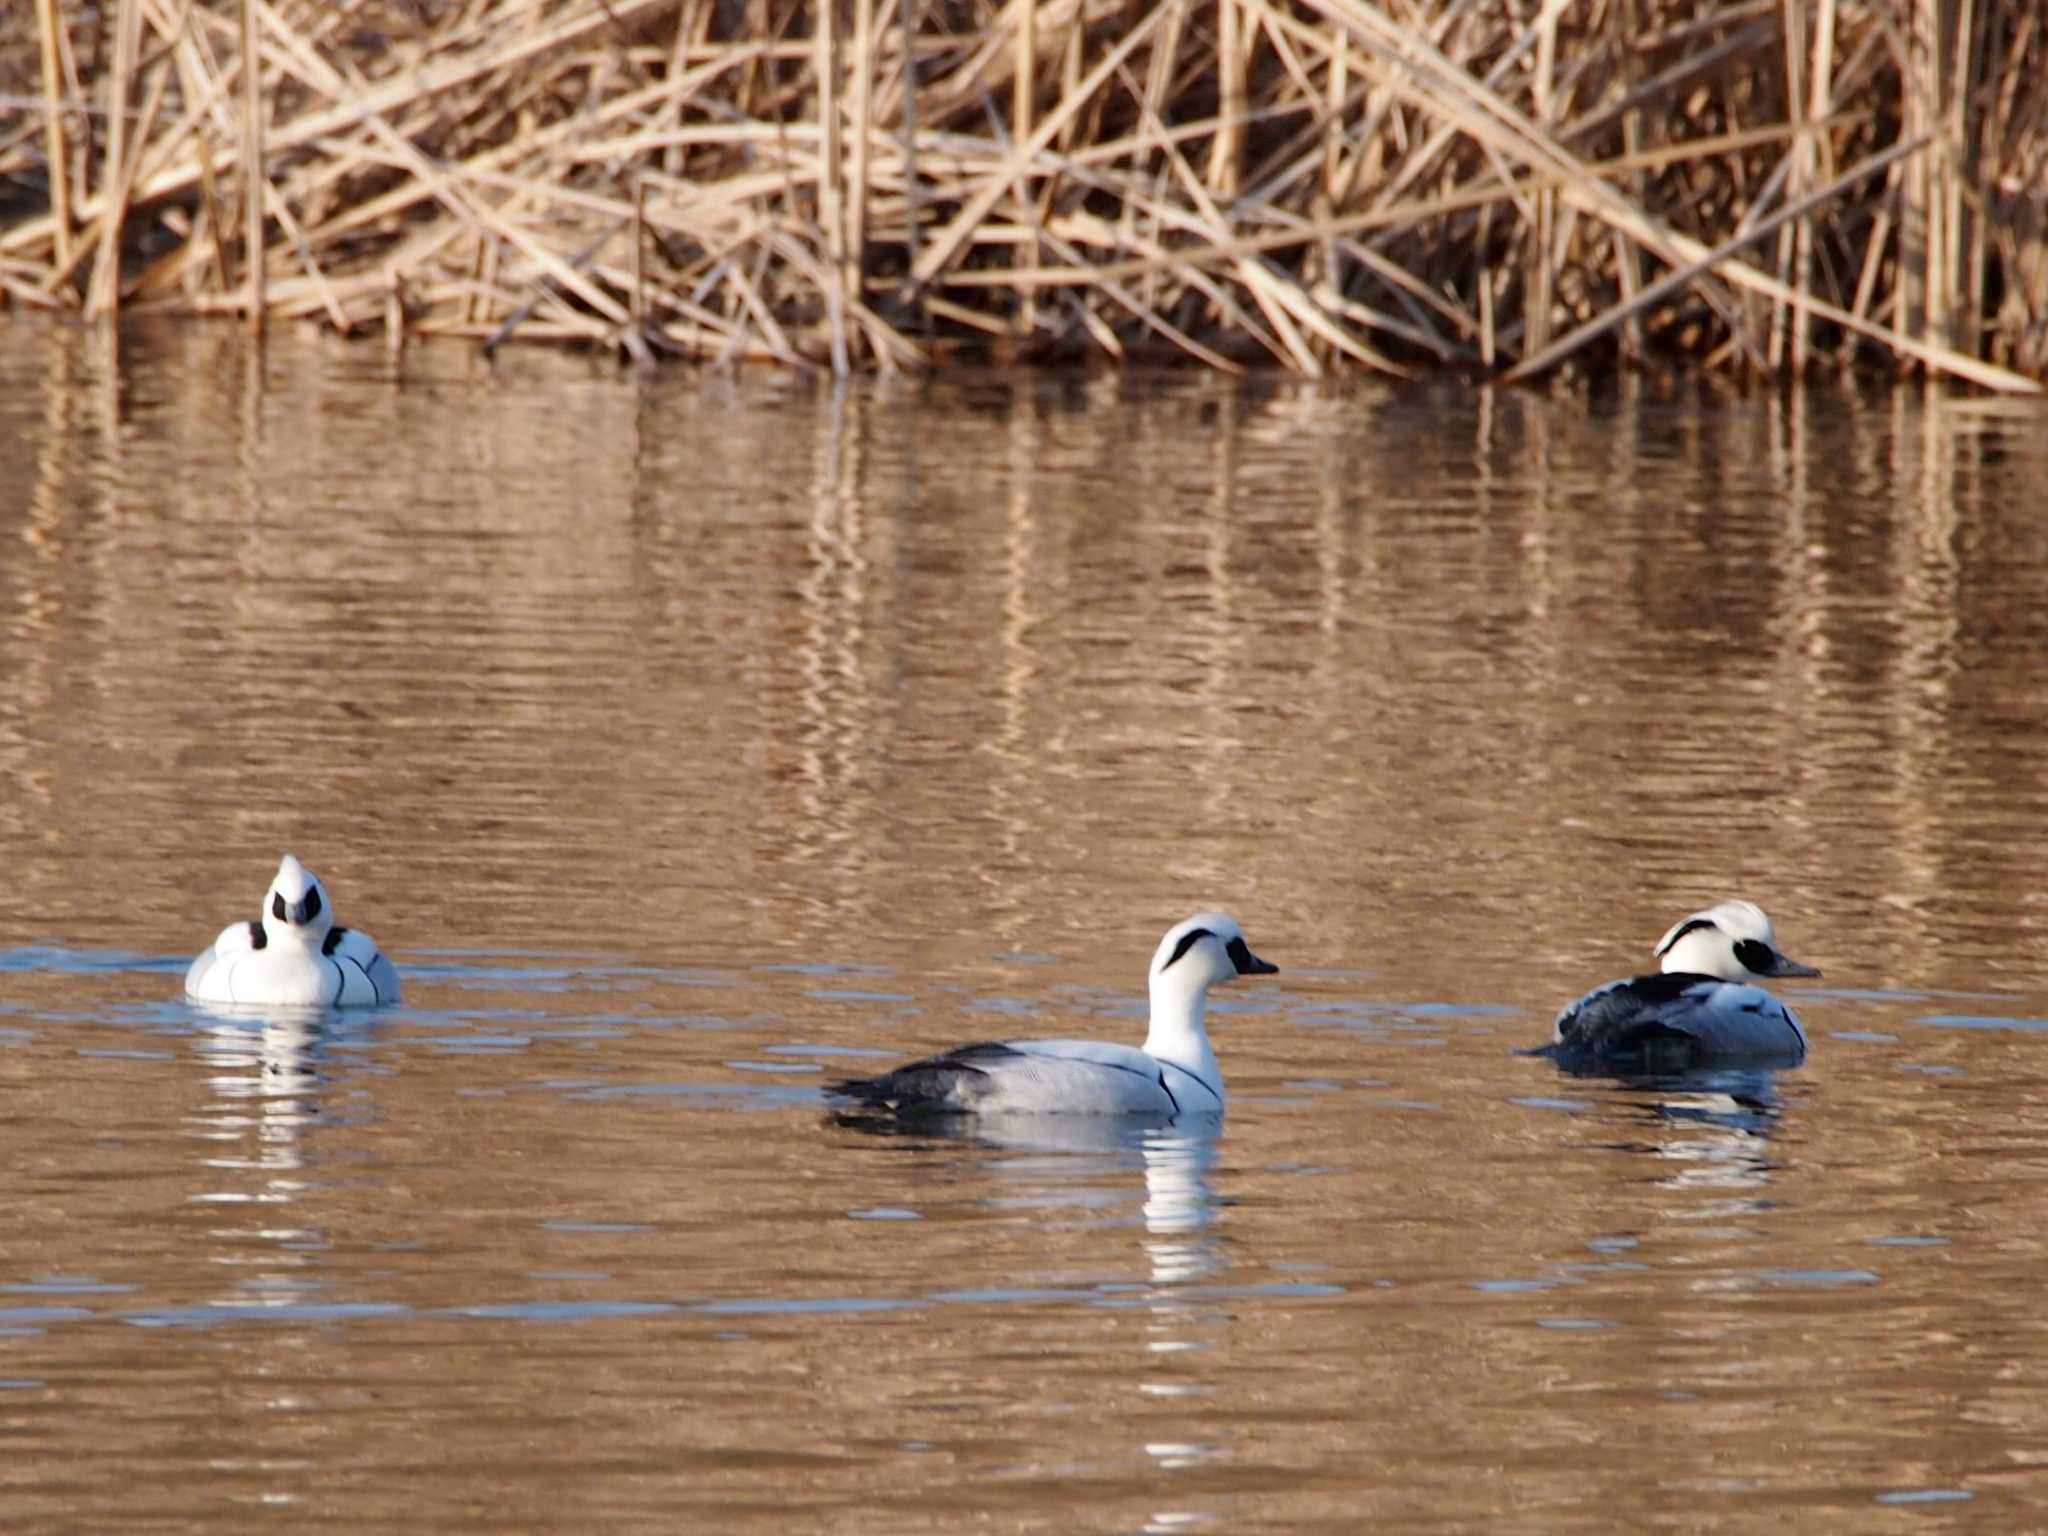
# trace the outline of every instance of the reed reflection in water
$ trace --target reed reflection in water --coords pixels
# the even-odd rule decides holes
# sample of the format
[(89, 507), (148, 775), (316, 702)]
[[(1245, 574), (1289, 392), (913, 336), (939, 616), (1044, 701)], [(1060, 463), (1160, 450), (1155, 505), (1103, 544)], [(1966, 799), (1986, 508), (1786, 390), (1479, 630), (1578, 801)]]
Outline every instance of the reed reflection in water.
[[(401, 390), (352, 351), (319, 347), (253, 376), (216, 335), (115, 368), (102, 340), (27, 330), (10, 399), (40, 402), (14, 436), (23, 549), (6, 573), (10, 688), (0, 741), (14, 783), (15, 911), (36, 936), (95, 916), (68, 872), (80, 852), (203, 870), (201, 896), (225, 908), (236, 876), (207, 856), (225, 835), (253, 858), (298, 835), (360, 861), (335, 871), (441, 941), (659, 941), (684, 930), (747, 943), (759, 907), (791, 948), (886, 921), (899, 942), (1045, 947), (1048, 914), (1069, 934), (1093, 931), (1108, 897), (1171, 912), (1194, 890), (1271, 903), (1333, 957), (1497, 952), (1503, 918), (1535, 906), (1570, 910), (1571, 962), (1705, 894), (1754, 889), (1823, 936), (1884, 924), (1866, 954), (1927, 956), (1926, 921), (1972, 969), (2006, 961), (2015, 828), (2042, 808), (2039, 704), (2027, 681), (2042, 644), (2043, 531), (2025, 509), (2029, 460), (2009, 408), (1899, 394), (1874, 411), (1820, 395), (1771, 396), (1733, 408), (1632, 392), (1594, 411), (1532, 399), (1058, 380), (932, 385), (923, 397), (662, 380), (632, 389), (561, 359), (492, 378), (436, 356)], [(157, 765), (182, 814), (133, 825), (106, 753)], [(1270, 862), (1315, 848), (1320, 890), (1265, 883)], [(174, 948), (170, 907), (144, 892), (144, 937)], [(290, 760), (289, 793), (252, 798), (249, 781)], [(459, 882), (462, 922), (415, 899)], [(552, 872), (547, 924), (528, 897), (534, 867)], [(493, 431), (460, 430), (477, 403), (498, 412)], [(56, 859), (39, 833), (55, 824), (72, 840)], [(2014, 818), (1984, 823), (1980, 786)]]
[[(1168, 379), (976, 375), (837, 391), (783, 378), (629, 377), (588, 359), (370, 353), (284, 333), (257, 364), (227, 332), (88, 332), (0, 320), (0, 1137), (15, 1177), (0, 1282), (6, 1505), (19, 1521), (239, 1529), (270, 1521), (484, 1528), (1397, 1528), (2029, 1528), (2042, 1523), (2037, 1101), (2048, 957), (2037, 848), (2048, 802), (2048, 526), (2036, 514), (2048, 435), (2019, 408), (1914, 392), (1716, 397), (1634, 381), (1593, 399)], [(825, 1124), (820, 1082), (979, 1037), (1141, 1035), (1143, 962), (1165, 921), (1207, 903), (1234, 909), (1286, 969), (1271, 989), (1211, 1004), (1233, 1110), (1222, 1134), (1175, 1126), (1077, 1148), (1063, 1131), (886, 1140)], [(1828, 983), (1788, 988), (1814, 1041), (1807, 1065), (1760, 1081), (1606, 1082), (1518, 1056), (1587, 985), (1639, 969), (1672, 913), (1751, 894)], [(406, 971), (407, 1006), (361, 1024), (206, 1019), (174, 1000), (183, 967), (289, 848)]]

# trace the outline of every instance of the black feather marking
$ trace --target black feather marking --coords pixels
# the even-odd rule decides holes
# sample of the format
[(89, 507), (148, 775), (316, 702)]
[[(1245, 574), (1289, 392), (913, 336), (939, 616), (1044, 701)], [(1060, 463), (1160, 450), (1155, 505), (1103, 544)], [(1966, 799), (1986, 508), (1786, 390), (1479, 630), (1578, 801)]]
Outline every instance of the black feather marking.
[(335, 1001), (339, 1002), (346, 994), (347, 977), (340, 961), (336, 960), (329, 956), (330, 962), (336, 969), (339, 984)]
[(1662, 1017), (1663, 1010), (1697, 988), (1720, 985), (1714, 977), (1678, 972), (1647, 975), (1610, 985), (1586, 996), (1559, 1017), (1553, 1057), (1565, 1068), (1638, 1063), (1653, 1058), (1661, 1068), (1669, 1065), (1674, 1054), (1691, 1050), (1691, 1036), (1669, 1025)]
[(1668, 1006), (1702, 983), (1714, 985), (1714, 978), (1692, 973), (1670, 972), (1645, 975), (1614, 983), (1591, 992), (1574, 1004), (1559, 1020), (1560, 1038), (1568, 1038), (1575, 1034), (1595, 1033), (1614, 1022)]
[(1769, 975), (1773, 968), (1776, 957), (1770, 945), (1755, 939), (1742, 939), (1734, 945), (1735, 956), (1738, 962), (1751, 972), (1760, 975)]
[(1660, 957), (1667, 952), (1689, 933), (1702, 928), (1718, 929), (1718, 924), (1711, 919), (1695, 917), (1680, 925), (1670, 936), (1667, 942), (1661, 946), (1653, 953)]
[(281, 892), (273, 894), (272, 913), (279, 921), (288, 922), (288, 909)]
[(988, 1041), (957, 1047), (925, 1060), (929, 1062), (957, 1063), (1003, 1059), (1027, 1054), (1014, 1046), (1004, 1042)]
[(337, 948), (349, 931), (345, 927), (336, 926), (330, 930), (322, 946), (323, 955), (332, 956)]
[(252, 921), (247, 924), (250, 934), (250, 945), (253, 950), (261, 950), (267, 946), (267, 935), (260, 921)]
[[(950, 1113), (965, 1110), (973, 1082), (986, 1080), (989, 1075), (978, 1063), (1025, 1054), (1002, 1042), (980, 1042), (914, 1061), (874, 1078), (842, 1080), (826, 1084), (824, 1091), (831, 1096), (851, 1099), (865, 1106), (892, 1112)], [(963, 1096), (962, 1087), (971, 1087)]]
[(1203, 939), (1213, 937), (1212, 933), (1204, 928), (1196, 928), (1183, 935), (1165, 964), (1161, 968), (1162, 972), (1172, 967), (1194, 944)]
[(1157, 1083), (1162, 1092), (1166, 1094), (1174, 1114), (1178, 1115), (1181, 1109), (1178, 1099), (1173, 1093), (1167, 1081), (1165, 1071), (1161, 1068), (1157, 1077)]
[(322, 904), (319, 889), (316, 885), (308, 893), (304, 902), (304, 921), (311, 922), (318, 915), (322, 908)]

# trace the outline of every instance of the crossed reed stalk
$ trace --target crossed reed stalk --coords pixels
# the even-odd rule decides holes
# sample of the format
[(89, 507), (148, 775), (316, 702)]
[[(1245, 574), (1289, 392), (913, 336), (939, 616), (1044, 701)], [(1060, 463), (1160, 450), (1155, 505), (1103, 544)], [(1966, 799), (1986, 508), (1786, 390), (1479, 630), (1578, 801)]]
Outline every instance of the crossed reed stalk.
[(1511, 380), (1662, 356), (1750, 376), (1885, 364), (2025, 393), (2048, 368), (2048, 13), (2034, 0), (837, 0), (111, 0), (97, 8), (33, 0), (0, 30), (0, 292), (18, 306), (317, 319), (345, 333), (568, 340), (654, 356), (898, 371), (958, 357), (1185, 356), (1226, 371), (1272, 363), (1305, 375), (1449, 365)]

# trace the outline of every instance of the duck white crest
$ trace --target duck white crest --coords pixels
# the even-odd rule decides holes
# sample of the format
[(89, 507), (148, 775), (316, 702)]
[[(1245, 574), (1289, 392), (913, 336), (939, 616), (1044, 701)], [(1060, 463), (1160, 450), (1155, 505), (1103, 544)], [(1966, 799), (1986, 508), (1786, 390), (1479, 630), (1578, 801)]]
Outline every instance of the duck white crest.
[(1163, 1118), (1221, 1114), (1226, 1103), (1222, 1076), (1205, 1028), (1208, 988), (1248, 975), (1277, 973), (1278, 968), (1252, 953), (1237, 922), (1224, 913), (1205, 911), (1168, 929), (1155, 951), (1149, 972), (1150, 1022), (1143, 1047), (1070, 1039), (981, 1042), (908, 1064), (876, 1078), (848, 1080), (826, 1086), (828, 1094), (881, 1114), (1127, 1114)]
[(371, 1007), (400, 1001), (398, 971), (366, 934), (338, 926), (323, 882), (296, 858), (287, 853), (267, 891), (259, 921), (232, 923), (189, 967), (184, 985), (187, 996), (212, 1004), (294, 1007)]
[(1734, 1060), (1766, 1060), (1792, 1064), (1804, 1059), (1809, 1042), (1793, 1010), (1756, 983), (1773, 977), (1817, 977), (1821, 973), (1782, 954), (1768, 916), (1753, 901), (1728, 900), (1679, 920), (1655, 946), (1661, 972), (1608, 983), (1562, 1009), (1556, 1021), (1551, 1044), (1544, 1049), (1564, 1066), (1581, 1069), (1690, 1067)]

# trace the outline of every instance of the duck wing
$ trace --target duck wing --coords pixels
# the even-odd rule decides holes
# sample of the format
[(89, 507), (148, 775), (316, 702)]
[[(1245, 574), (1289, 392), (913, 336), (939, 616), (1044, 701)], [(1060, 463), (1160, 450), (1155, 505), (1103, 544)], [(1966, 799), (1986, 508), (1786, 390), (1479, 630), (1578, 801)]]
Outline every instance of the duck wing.
[(844, 1080), (826, 1085), (826, 1092), (869, 1109), (895, 1115), (1042, 1112), (1174, 1115), (1181, 1110), (1160, 1063), (1139, 1049), (1102, 1042), (1050, 1040), (976, 1043), (904, 1065), (876, 1078)]
[(980, 1042), (911, 1062), (876, 1077), (838, 1080), (824, 1085), (827, 1095), (847, 1099), (870, 1108), (888, 1111), (966, 1112), (987, 1095), (996, 1064), (1019, 1053), (1002, 1042)]
[(1618, 1066), (1657, 1071), (1682, 1070), (1711, 1059), (1733, 1057), (1783, 1057), (1796, 1060), (1804, 1056), (1805, 1038), (1790, 1010), (1763, 989), (1699, 974), (1676, 972), (1641, 976), (1596, 989), (1562, 1010), (1556, 1021), (1553, 1044), (1545, 1051), (1567, 1067)]
[(368, 935), (358, 930), (337, 927), (331, 929), (323, 946), (323, 954), (334, 963), (342, 978), (336, 1002), (342, 1006), (385, 1005), (400, 1002), (401, 990), (397, 969)]
[(227, 977), (234, 962), (265, 947), (267, 939), (259, 922), (236, 922), (224, 928), (214, 942), (193, 960), (186, 973), (185, 990), (188, 995), (208, 1001), (232, 1001)]

